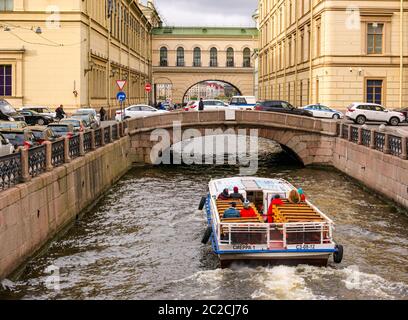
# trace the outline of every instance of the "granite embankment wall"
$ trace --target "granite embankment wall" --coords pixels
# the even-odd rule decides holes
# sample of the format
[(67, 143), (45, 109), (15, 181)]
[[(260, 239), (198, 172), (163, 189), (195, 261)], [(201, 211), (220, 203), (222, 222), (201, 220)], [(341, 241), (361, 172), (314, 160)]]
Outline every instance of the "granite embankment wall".
[(130, 169), (132, 163), (130, 158), (130, 138), (126, 136), (86, 154), (36, 177), (27, 182), (19, 184), (12, 188), (0, 192), (0, 280), (8, 276), (59, 233), (62, 229), (72, 223), (80, 213), (95, 203), (98, 198), (106, 191), (125, 173)]
[[(357, 144), (341, 138), (337, 138), (333, 155), (333, 164), (337, 169), (354, 178), (369, 188), (393, 200), (402, 206), (408, 209), (408, 160), (394, 155), (385, 153), (366, 146)], [(406, 147), (405, 149), (405, 158), (406, 156)]]

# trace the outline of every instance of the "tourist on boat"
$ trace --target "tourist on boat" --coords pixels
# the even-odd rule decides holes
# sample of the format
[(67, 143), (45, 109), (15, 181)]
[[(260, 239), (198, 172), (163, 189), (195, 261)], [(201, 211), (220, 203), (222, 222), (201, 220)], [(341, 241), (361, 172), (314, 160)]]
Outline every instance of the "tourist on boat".
[(229, 192), (228, 188), (225, 188), (223, 191), (218, 197), (219, 200), (229, 200), (230, 198)]
[(223, 216), (223, 218), (240, 218), (240, 213), (236, 208), (236, 204), (235, 202), (231, 202), (231, 207), (225, 210)]
[(289, 202), (295, 204), (299, 204), (302, 200), (301, 201), (301, 196), (298, 191), (297, 189), (294, 189), (290, 191), (288, 198)]
[(241, 209), (240, 214), (241, 217), (246, 218), (250, 218), (257, 217), (257, 215), (255, 211), (251, 206), (250, 208), (250, 202), (249, 200), (245, 200), (243, 204), (243, 209)]
[(301, 202), (305, 202), (306, 201), (306, 197), (302, 188), (300, 188), (297, 190), (300, 196), (301, 200)]
[(276, 195), (275, 195), (268, 209), (267, 216), (267, 222), (269, 223), (273, 223), (274, 221), (273, 212), (273, 208), (277, 206), (281, 206), (284, 205), (284, 204), (279, 194), (278, 194)]
[(244, 198), (242, 194), (238, 192), (240, 191), (239, 190), (238, 187), (234, 187), (233, 189), (234, 191), (230, 196), (231, 199), (242, 200), (240, 201), (244, 202)]

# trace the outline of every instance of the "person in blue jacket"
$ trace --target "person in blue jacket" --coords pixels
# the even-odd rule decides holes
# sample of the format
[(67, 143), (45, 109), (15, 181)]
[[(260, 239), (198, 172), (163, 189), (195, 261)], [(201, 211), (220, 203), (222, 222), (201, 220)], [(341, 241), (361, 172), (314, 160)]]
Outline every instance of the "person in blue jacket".
[(223, 216), (223, 218), (240, 218), (240, 213), (236, 208), (236, 204), (235, 202), (231, 202), (231, 207), (225, 210)]

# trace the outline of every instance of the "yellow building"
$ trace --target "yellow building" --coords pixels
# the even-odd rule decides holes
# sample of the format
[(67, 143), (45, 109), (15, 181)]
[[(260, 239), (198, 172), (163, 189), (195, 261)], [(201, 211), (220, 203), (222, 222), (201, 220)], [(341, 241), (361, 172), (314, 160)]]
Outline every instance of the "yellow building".
[(102, 106), (108, 107), (113, 111), (117, 106), (116, 95), (118, 91), (116, 80), (125, 79), (128, 83), (124, 89), (128, 97), (127, 103), (147, 102), (148, 98), (144, 88), (146, 83), (151, 82), (152, 71), (151, 60), (151, 29), (161, 25), (161, 20), (150, 0), (146, 6), (130, 0), (56, 0), (52, 1), (42, 0), (0, 0), (0, 98), (4, 98), (17, 107), (25, 105), (42, 105), (54, 107), (62, 103), (68, 111), (83, 106), (97, 107)]
[(251, 57), (258, 45), (258, 30), (254, 28), (224, 27), (163, 27), (153, 29), (153, 79), (156, 89), (156, 99), (160, 98), (158, 94), (161, 87), (172, 87), (171, 97), (174, 103), (184, 102), (187, 92), (195, 85), (204, 81), (222, 81), (232, 85), (240, 91), (242, 95), (254, 95), (254, 63)]
[(263, 99), (278, 99), (287, 100), (298, 107), (311, 103), (320, 103), (344, 110), (351, 102), (373, 102), (380, 103), (390, 108), (395, 108), (408, 105), (408, 74), (405, 70), (408, 62), (408, 18), (405, 6), (401, 0), (373, 1), (295, 0), (260, 0), (259, 7), (260, 41), (259, 64), (259, 97)]

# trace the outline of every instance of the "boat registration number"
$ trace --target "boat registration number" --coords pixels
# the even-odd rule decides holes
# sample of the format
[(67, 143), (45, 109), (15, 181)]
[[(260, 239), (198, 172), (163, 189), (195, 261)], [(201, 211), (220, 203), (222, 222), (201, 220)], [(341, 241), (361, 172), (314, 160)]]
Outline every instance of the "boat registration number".
[(247, 244), (235, 244), (237, 245), (233, 245), (233, 250), (255, 250), (256, 248), (255, 246)]
[(311, 250), (316, 249), (316, 245), (314, 244), (299, 244), (297, 245), (296, 246), (296, 250)]

